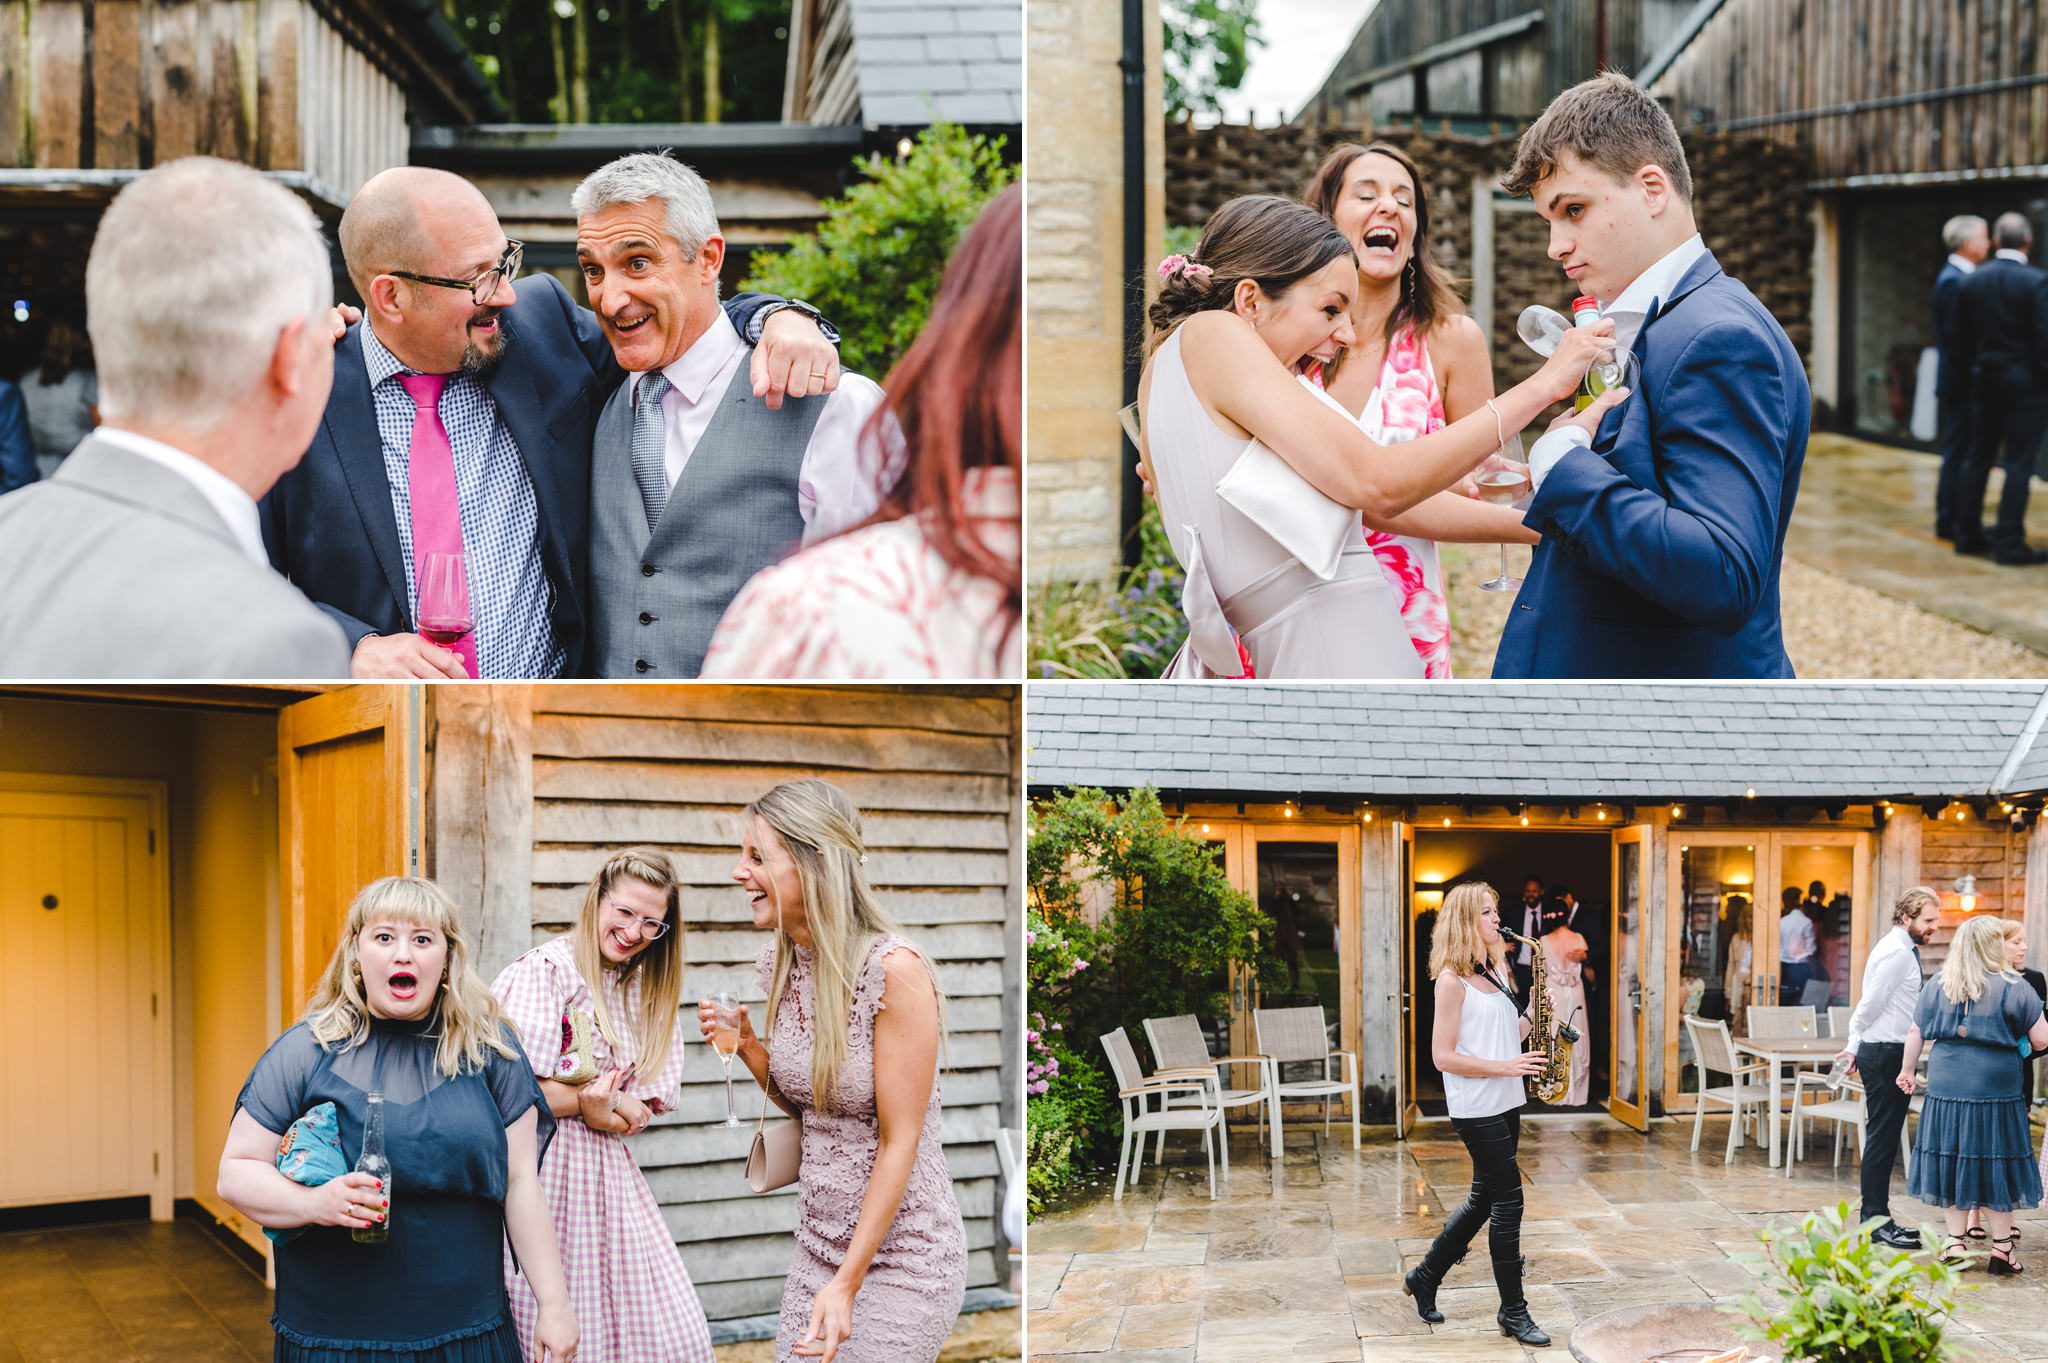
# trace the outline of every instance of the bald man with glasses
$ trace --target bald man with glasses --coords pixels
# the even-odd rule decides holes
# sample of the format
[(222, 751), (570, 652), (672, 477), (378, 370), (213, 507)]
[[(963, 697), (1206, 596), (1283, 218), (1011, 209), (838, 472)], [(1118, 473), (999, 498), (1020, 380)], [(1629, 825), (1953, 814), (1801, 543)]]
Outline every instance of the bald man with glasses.
[[(596, 415), (623, 375), (597, 322), (550, 274), (519, 279), (524, 247), (507, 238), (483, 194), (460, 176), (419, 166), (382, 171), (358, 191), (341, 220), (339, 241), (365, 313), (336, 343), (333, 394), (306, 456), (263, 502), (264, 539), (273, 564), (344, 629), (354, 678), (548, 678), (581, 673), (588, 634), (586, 581), (591, 444)], [(837, 379), (835, 339), (807, 314), (767, 295), (742, 294), (723, 304), (737, 329), (768, 326), (755, 385), (775, 391), (792, 371), (815, 390)], [(436, 643), (419, 632), (422, 585), (429, 554), (458, 555), (466, 570), (453, 603), (472, 628)]]

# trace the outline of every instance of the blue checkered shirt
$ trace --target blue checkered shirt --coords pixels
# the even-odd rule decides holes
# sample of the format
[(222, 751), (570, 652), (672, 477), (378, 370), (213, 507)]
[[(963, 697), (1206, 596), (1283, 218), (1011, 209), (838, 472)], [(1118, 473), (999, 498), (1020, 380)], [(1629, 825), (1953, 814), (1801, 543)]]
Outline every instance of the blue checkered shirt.
[[(483, 678), (553, 678), (564, 672), (567, 654), (554, 637), (551, 612), (553, 590), (543, 562), (536, 495), (516, 441), (477, 374), (462, 370), (449, 376), (438, 409), (448, 436), (454, 462), (479, 672)], [(418, 582), (413, 560), (409, 483), (409, 450), (416, 407), (396, 376), (417, 373), (388, 352), (366, 322), (360, 330), (391, 499), (404, 561), (409, 616), (417, 620)]]

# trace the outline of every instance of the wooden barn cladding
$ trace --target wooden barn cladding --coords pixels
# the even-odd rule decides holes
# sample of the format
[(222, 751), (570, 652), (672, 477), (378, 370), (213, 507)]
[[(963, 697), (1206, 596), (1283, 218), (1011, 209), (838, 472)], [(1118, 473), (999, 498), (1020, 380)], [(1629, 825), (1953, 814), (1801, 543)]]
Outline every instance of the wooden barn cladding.
[[(1020, 698), (1016, 687), (886, 688), (593, 685), (435, 687), (428, 821), (438, 877), (482, 885), (484, 969), (493, 971), (529, 946), (565, 930), (577, 914), (585, 885), (611, 851), (637, 842), (660, 846), (674, 858), (682, 879), (688, 1001), (724, 987), (759, 1009), (753, 962), (764, 942), (731, 880), (744, 804), (780, 781), (816, 775), (842, 785), (862, 810), (872, 884), (933, 958), (949, 1001), (951, 1037), (942, 1077), (944, 1136), (969, 1239), (969, 1291), (998, 1283), (994, 1257), (997, 1130), (1019, 1124), (1016, 998), (1021, 996), (1021, 900), (1014, 870), (1020, 827)], [(795, 1218), (794, 1192), (757, 1198), (745, 1190), (740, 1171), (753, 1126), (725, 1131), (723, 1075), (708, 1049), (692, 1045), (680, 1111), (638, 1139), (638, 1155), (713, 1321), (770, 1315), (778, 1309)], [(739, 1112), (751, 1119), (761, 1099), (750, 1085), (735, 1085)]]

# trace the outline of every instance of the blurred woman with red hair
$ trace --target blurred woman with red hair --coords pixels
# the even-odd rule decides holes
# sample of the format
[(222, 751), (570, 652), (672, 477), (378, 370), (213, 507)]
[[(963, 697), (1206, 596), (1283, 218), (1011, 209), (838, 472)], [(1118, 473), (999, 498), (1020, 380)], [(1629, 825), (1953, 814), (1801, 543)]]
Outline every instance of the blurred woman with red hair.
[(762, 571), (735, 597), (709, 647), (701, 676), (708, 678), (1014, 678), (1021, 675), (1022, 190), (1014, 184), (986, 207), (953, 254), (926, 327), (886, 380), (887, 397), (863, 433), (864, 440), (901, 441), (909, 456), (902, 476), (870, 521)]

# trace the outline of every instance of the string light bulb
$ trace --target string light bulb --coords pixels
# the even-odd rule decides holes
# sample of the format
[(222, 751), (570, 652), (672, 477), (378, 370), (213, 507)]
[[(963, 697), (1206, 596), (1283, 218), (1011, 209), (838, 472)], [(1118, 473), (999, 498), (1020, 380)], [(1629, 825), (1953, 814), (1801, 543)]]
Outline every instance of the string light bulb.
[(1754, 787), (1746, 788), (1744, 799), (1754, 799), (1756, 794)]

